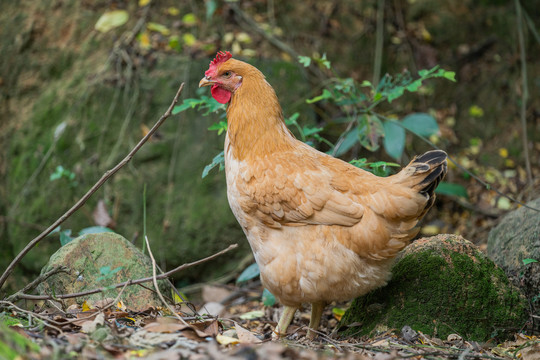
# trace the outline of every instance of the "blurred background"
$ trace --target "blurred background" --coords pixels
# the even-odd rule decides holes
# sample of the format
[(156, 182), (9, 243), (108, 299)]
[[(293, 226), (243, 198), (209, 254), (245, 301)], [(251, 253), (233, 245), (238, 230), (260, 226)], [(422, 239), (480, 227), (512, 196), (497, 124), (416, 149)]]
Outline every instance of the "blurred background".
[[(496, 189), (523, 202), (539, 196), (540, 160), (540, 36), (540, 0), (515, 1), (495, 0), (411, 0), (315, 1), (248, 0), (162, 1), (21, 0), (0, 2), (0, 269), (4, 269), (27, 243), (61, 216), (109, 169), (122, 159), (166, 110), (181, 82), (186, 84), (181, 100), (209, 94), (196, 87), (217, 50), (230, 50), (234, 56), (258, 67), (276, 90), (286, 117), (298, 112), (298, 124), (323, 127), (321, 135), (335, 143), (348, 125), (338, 121), (342, 110), (330, 102), (306, 103), (336, 79), (345, 78), (376, 83), (384, 74), (400, 74), (406, 69), (413, 75), (437, 65), (456, 74), (456, 83), (441, 79), (430, 79), (422, 88), (378, 109), (381, 113), (398, 118), (417, 112), (429, 113), (437, 122), (440, 131), (429, 139), (452, 156), (464, 168), (488, 182), (486, 188), (467, 173), (452, 165), (447, 181), (461, 186), (467, 194), (441, 195), (424, 222), (421, 234), (458, 233), (484, 248), (488, 233), (500, 215), (519, 206), (491, 189)], [(184, 286), (214, 279), (230, 279), (251, 262), (249, 247), (227, 204), (224, 173), (214, 169), (203, 180), (202, 171), (223, 148), (224, 135), (207, 129), (222, 117), (190, 109), (170, 118), (125, 168), (105, 184), (60, 230), (76, 236), (80, 230), (96, 225), (106, 226), (142, 247), (144, 222), (157, 260), (164, 270), (210, 255), (236, 242), (241, 248), (224, 257), (176, 275), (177, 285)], [(60, 244), (58, 231), (31, 250), (7, 283), (14, 288), (35, 276)], [(367, 149), (356, 143), (341, 158), (395, 161), (381, 148)], [(405, 164), (416, 154), (432, 147), (409, 133), (400, 163)], [(314, 64), (307, 68), (299, 62), (298, 56), (330, 60), (331, 68)], [(143, 218), (143, 201), (147, 214)]]

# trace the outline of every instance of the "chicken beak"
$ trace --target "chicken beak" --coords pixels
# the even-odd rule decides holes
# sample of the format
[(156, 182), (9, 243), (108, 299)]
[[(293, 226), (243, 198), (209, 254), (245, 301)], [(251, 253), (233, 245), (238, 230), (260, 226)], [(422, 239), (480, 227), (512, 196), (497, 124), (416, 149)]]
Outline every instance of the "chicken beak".
[(199, 83), (199, 88), (206, 86), (209, 86), (215, 84), (215, 82), (206, 77), (205, 77), (201, 79)]

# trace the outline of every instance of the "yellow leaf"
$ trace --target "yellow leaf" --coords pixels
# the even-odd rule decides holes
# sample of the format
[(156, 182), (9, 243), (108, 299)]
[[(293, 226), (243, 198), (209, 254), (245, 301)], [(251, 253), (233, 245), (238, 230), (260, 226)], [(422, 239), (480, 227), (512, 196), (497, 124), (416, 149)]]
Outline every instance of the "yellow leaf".
[(118, 309), (122, 311), (126, 311), (127, 309), (125, 305), (121, 299), (117, 304), (118, 305), (116, 305)]
[(139, 7), (143, 7), (147, 5), (152, 1), (150, 0), (139, 0), (138, 5), (139, 3)]
[(124, 25), (129, 19), (129, 15), (127, 11), (123, 10), (113, 10), (115, 11), (110, 11), (103, 13), (98, 20), (95, 25), (95, 29), (103, 33), (107, 32), (114, 28)]
[[(171, 290), (172, 297), (174, 302), (174, 304), (179, 304), (185, 302), (182, 299), (175, 291)], [(187, 298), (184, 294), (180, 292), (181, 296), (185, 298)]]
[(497, 202), (497, 206), (499, 209), (508, 210), (511, 208), (511, 203), (509, 199), (502, 197), (500, 198), (499, 198)]
[(476, 105), (474, 105), (469, 108), (469, 115), (473, 117), (483, 117), (484, 115), (484, 110), (480, 107)]
[(151, 47), (151, 43), (149, 34), (146, 30), (138, 35), (139, 45), (140, 45), (142, 49), (150, 49)]
[(189, 26), (194, 25), (197, 23), (197, 19), (195, 15), (192, 13), (188, 13), (182, 17), (182, 21), (184, 24)]
[(178, 8), (174, 7), (169, 7), (167, 10), (168, 14), (174, 16), (176, 16), (180, 14), (180, 10)]
[(185, 45), (190, 46), (194, 45), (196, 43), (196, 39), (194, 35), (190, 33), (187, 33), (182, 36), (184, 37), (182, 37), (185, 44)]
[(341, 321), (342, 316), (345, 314), (345, 310), (340, 308), (334, 308), (333, 307), (332, 312), (335, 318), (339, 321)]
[(252, 39), (251, 38), (248, 34), (244, 32), (241, 32), (236, 35), (236, 38), (239, 42), (248, 44), (251, 43)]
[(92, 308), (88, 302), (86, 301), (84, 301), (82, 305), (82, 310), (83, 312), (91, 310)]
[(165, 36), (171, 35), (170, 34), (170, 30), (165, 26), (161, 24), (153, 22), (149, 22), (147, 25), (147, 29), (151, 31), (158, 32)]
[(216, 336), (216, 340), (219, 344), (224, 345), (234, 345), (239, 343), (239, 339), (219, 334)]
[(507, 158), (508, 156), (508, 150), (505, 148), (500, 148), (499, 151), (499, 155), (503, 158)]
[(421, 233), (424, 235), (436, 235), (440, 233), (440, 227), (436, 225), (426, 225), (421, 228)]

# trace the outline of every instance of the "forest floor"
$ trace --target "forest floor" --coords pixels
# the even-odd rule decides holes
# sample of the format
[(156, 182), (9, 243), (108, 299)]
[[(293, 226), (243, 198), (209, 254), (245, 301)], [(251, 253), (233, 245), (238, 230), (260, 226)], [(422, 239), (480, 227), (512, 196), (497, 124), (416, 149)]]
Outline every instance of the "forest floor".
[[(35, 310), (33, 316), (50, 319), (47, 324), (34, 317), (33, 322), (29, 312), (13, 310), (10, 317), (11, 328), (20, 335), (11, 339), (4, 333), (0, 340), (0, 345), (8, 343), (0, 355), (1, 359), (65, 359), (69, 358), (102, 359), (112, 358), (119, 359), (269, 359), (370, 359), (385, 360), (409, 358), (422, 359), (540, 359), (540, 341), (538, 337), (516, 333), (513, 340), (500, 343), (492, 341), (481, 343), (465, 340), (456, 333), (442, 339), (408, 329), (380, 329), (375, 337), (339, 339), (335, 332), (341, 310), (349, 304), (340, 304), (327, 307), (323, 317), (319, 336), (312, 341), (305, 339), (306, 327), (309, 317), (309, 308), (298, 312), (286, 338), (272, 342), (272, 330), (276, 323), (279, 307), (264, 307), (260, 300), (261, 288), (255, 281), (248, 289), (234, 286), (204, 286), (203, 295), (209, 299), (224, 298), (232, 304), (222, 307), (220, 317), (197, 316), (185, 306), (176, 309), (184, 317), (186, 324), (174, 317), (164, 308), (149, 308), (145, 311), (137, 312), (129, 310), (123, 302), (115, 303), (110, 299), (91, 304), (85, 302), (82, 307), (73, 306), (64, 311), (56, 303), (48, 302), (46, 310)], [(203, 306), (198, 313), (203, 315), (206, 311)], [(207, 304), (209, 311), (216, 303)]]

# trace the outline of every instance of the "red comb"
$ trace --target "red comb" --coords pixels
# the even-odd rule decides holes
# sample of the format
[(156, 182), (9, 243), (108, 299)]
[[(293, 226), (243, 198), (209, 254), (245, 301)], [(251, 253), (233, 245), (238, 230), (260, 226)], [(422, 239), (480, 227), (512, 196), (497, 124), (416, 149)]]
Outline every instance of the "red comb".
[(232, 55), (228, 52), (229, 51), (225, 52), (219, 51), (221, 52), (218, 52), (215, 58), (210, 64), (209, 68), (205, 73), (206, 76), (211, 76), (215, 73), (217, 68), (221, 63), (225, 62), (231, 58), (232, 58)]

